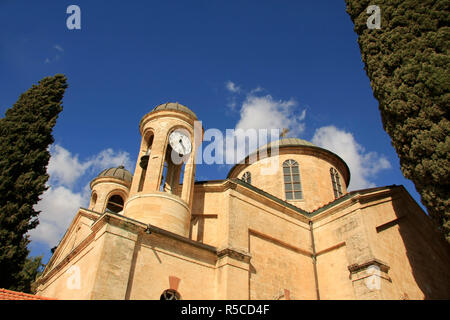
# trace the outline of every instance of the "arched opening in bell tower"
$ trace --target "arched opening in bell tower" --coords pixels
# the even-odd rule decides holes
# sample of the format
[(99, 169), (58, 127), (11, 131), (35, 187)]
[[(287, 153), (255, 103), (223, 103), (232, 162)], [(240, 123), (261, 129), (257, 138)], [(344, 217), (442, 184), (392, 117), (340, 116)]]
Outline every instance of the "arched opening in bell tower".
[(138, 187), (138, 192), (142, 192), (144, 184), (147, 171), (148, 163), (150, 158), (151, 150), (153, 144), (154, 136), (153, 132), (149, 132), (144, 136), (143, 141), (142, 154), (140, 160), (140, 164), (139, 164), (142, 169)]
[(173, 149), (171, 145), (168, 143), (166, 150), (163, 173), (161, 178), (160, 189), (158, 190), (165, 192), (176, 195), (180, 196), (181, 190), (179, 190), (180, 182), (180, 177), (183, 175), (184, 163), (182, 155), (177, 154)]
[(119, 213), (119, 212), (123, 211), (124, 201), (124, 200), (122, 196), (118, 194), (114, 194), (108, 199), (106, 207), (105, 212)]

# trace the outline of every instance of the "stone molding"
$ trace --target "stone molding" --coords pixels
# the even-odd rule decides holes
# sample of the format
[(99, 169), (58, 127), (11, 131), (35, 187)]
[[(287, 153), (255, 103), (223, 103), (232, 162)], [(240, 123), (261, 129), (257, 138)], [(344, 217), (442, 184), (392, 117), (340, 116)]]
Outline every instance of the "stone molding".
[(153, 197), (162, 198), (170, 200), (175, 202), (178, 203), (184, 207), (190, 212), (190, 209), (187, 203), (180, 197), (176, 195), (165, 192), (160, 192), (144, 193), (140, 192), (131, 197), (127, 199), (124, 205), (125, 208), (128, 204), (128, 203), (132, 201), (140, 198)]
[(91, 190), (96, 185), (100, 183), (109, 183), (115, 185), (121, 186), (126, 188), (129, 190), (131, 186), (131, 182), (126, 181), (113, 177), (105, 177), (101, 176), (103, 177), (97, 177), (93, 179), (90, 183), (90, 186)]
[(380, 272), (379, 277), (384, 279), (392, 283), (392, 279), (389, 277), (388, 272), (390, 268), (388, 264), (376, 258), (371, 259), (366, 261), (359, 264), (352, 264), (347, 267), (350, 272), (350, 278), (353, 282), (356, 281), (361, 280), (373, 275), (371, 272), (370, 275), (367, 271), (369, 267), (375, 266), (375, 267), (379, 268)]
[(224, 257), (227, 256), (234, 259), (248, 263), (250, 262), (252, 255), (248, 252), (246, 252), (235, 248), (229, 247), (221, 249), (217, 250), (217, 255), (219, 259)]

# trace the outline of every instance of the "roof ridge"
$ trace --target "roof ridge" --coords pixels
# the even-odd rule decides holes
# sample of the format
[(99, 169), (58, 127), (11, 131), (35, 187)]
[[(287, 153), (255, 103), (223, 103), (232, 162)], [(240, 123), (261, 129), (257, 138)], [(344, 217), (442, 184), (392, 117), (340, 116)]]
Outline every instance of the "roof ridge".
[[(22, 292), (14, 291), (2, 288), (0, 288), (0, 300), (56, 300), (55, 298), (51, 298), (39, 296), (38, 295), (30, 294)], [(23, 298), (24, 299), (21, 299), (19, 298)], [(25, 299), (25, 298), (27, 298), (29, 299)], [(7, 298), (12, 298), (10, 299)]]
[(229, 180), (231, 181), (247, 187), (266, 197), (273, 200), (278, 203), (290, 208), (308, 218), (311, 214), (311, 212), (296, 206), (284, 200), (279, 198), (272, 194), (257, 187), (242, 180), (238, 178), (228, 178), (224, 180)]

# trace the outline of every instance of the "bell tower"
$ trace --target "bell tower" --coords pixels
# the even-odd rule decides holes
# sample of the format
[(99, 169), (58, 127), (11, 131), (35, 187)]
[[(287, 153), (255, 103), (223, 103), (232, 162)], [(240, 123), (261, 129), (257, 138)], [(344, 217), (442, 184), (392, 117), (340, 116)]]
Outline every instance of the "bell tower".
[(195, 163), (196, 151), (202, 140), (203, 130), (195, 125), (198, 117), (188, 108), (178, 103), (166, 103), (156, 107), (149, 113), (144, 116), (140, 122), (141, 144), (129, 196), (124, 206), (124, 215), (142, 222), (147, 223), (177, 234), (187, 237), (189, 233), (195, 174)]

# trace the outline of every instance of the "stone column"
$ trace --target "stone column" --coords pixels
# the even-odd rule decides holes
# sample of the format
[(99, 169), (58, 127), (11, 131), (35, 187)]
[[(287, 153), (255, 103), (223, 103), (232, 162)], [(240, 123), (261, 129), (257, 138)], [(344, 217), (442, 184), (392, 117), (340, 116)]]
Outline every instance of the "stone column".
[(196, 150), (192, 150), (191, 154), (189, 158), (189, 159), (185, 165), (184, 172), (183, 183), (181, 196), (182, 200), (186, 202), (188, 204), (189, 208), (192, 208), (192, 203), (193, 193), (195, 178), (195, 156)]
[(130, 190), (130, 195), (133, 195), (138, 192), (138, 190), (143, 170), (140, 166), (140, 160), (143, 155), (144, 155), (143, 150), (145, 147), (144, 137), (142, 137), (139, 152), (137, 158), (137, 160), (133, 177), (132, 184)]
[(162, 122), (160, 127), (155, 134), (152, 149), (149, 160), (144, 184), (142, 191), (145, 193), (159, 191), (162, 174), (163, 173), (165, 156), (167, 141), (168, 129), (165, 122)]

